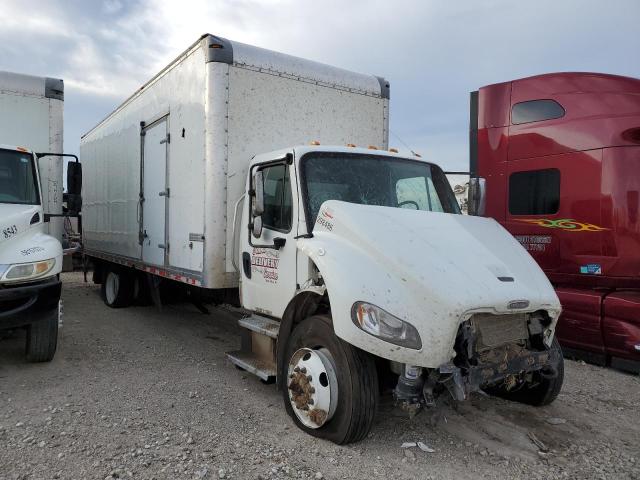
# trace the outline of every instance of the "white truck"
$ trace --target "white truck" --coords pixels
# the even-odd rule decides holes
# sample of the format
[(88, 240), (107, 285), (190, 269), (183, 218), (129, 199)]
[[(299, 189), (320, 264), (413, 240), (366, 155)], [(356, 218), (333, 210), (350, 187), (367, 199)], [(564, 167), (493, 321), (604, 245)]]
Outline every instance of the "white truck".
[(412, 413), (447, 391), (459, 400), (480, 389), (540, 406), (555, 399), (563, 382), (562, 354), (552, 335), (561, 308), (552, 286), (528, 254), (495, 220), (463, 216), (441, 168), (417, 157), (406, 158), (388, 150), (389, 85), (384, 80), (245, 45), (206, 34), (81, 139), (81, 154), (85, 172), (83, 230), (85, 253), (95, 262), (94, 280), (100, 284), (106, 305), (123, 308), (147, 285), (159, 303), (158, 282), (182, 283), (194, 297), (215, 299), (239, 289), (239, 302), (247, 313), (238, 323), (242, 328), (241, 348), (227, 355), (233, 364), (279, 386), (287, 412), (300, 429), (339, 444), (363, 439), (372, 425), (381, 385), (393, 379), (396, 402)]
[[(0, 71), (0, 330), (26, 328), (26, 356), (29, 361), (50, 361), (56, 352), (61, 304), (60, 300), (61, 286), (59, 275), (62, 268), (63, 165), (62, 158), (63, 134), (63, 112), (64, 90), (62, 80)], [(70, 168), (71, 175), (77, 175), (77, 165)], [(78, 184), (75, 194), (79, 197), (80, 191)], [(72, 178), (72, 184), (77, 180), (77, 176)]]

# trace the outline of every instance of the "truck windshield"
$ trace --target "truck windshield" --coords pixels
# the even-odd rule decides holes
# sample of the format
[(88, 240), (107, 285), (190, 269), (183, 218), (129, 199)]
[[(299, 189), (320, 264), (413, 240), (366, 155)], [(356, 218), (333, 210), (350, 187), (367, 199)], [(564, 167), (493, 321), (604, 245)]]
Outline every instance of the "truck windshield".
[(314, 223), (322, 203), (328, 200), (338, 200), (360, 204), (403, 208), (427, 211), (459, 214), (460, 210), (454, 194), (446, 177), (440, 168), (429, 163), (377, 155), (321, 152), (314, 152), (304, 156), (301, 163), (301, 168), (310, 225)]
[(33, 158), (31, 154), (12, 150), (0, 149), (0, 203), (25, 204), (39, 204), (38, 190)]

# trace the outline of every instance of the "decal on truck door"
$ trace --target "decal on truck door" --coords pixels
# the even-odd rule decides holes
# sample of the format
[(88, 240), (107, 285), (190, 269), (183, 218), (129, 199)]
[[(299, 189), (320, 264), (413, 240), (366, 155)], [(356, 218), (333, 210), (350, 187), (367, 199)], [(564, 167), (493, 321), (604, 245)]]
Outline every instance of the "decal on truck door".
[(550, 219), (541, 218), (537, 219), (515, 219), (513, 220), (537, 225), (541, 227), (559, 229), (575, 232), (596, 232), (605, 231), (609, 229), (592, 224), (579, 222), (573, 219), (556, 219), (558, 220)]
[(327, 231), (332, 231), (334, 225), (333, 222), (334, 217), (332, 211), (328, 209), (323, 209), (320, 213), (317, 218), (316, 223), (324, 227)]
[(546, 251), (547, 245), (552, 244), (552, 237), (544, 235), (515, 235), (516, 240), (529, 252), (542, 252)]
[(279, 254), (278, 250), (259, 248), (254, 248), (251, 259), (252, 273), (260, 274), (267, 283), (278, 283), (278, 278)]

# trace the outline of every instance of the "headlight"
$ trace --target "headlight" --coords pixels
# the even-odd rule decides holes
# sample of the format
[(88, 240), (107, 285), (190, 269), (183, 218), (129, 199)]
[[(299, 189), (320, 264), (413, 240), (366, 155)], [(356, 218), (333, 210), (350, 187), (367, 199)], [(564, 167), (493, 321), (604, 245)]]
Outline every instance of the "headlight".
[(49, 259), (43, 261), (28, 263), (10, 265), (1, 280), (10, 281), (25, 281), (38, 278), (46, 274), (54, 268), (55, 264), (55, 259)]
[(418, 332), (414, 326), (396, 317), (376, 306), (365, 302), (355, 302), (352, 308), (352, 320), (356, 326), (370, 334), (388, 342), (404, 347), (419, 350), (422, 348), (421, 340)]

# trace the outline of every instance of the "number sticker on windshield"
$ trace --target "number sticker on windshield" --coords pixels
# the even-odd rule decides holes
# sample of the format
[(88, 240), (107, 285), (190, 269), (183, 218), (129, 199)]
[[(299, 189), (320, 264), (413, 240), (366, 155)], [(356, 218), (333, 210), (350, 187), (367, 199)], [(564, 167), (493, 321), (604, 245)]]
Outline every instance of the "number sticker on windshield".
[(18, 231), (16, 224), (3, 229), (2, 233), (3, 233), (5, 239), (7, 239), (16, 235)]

